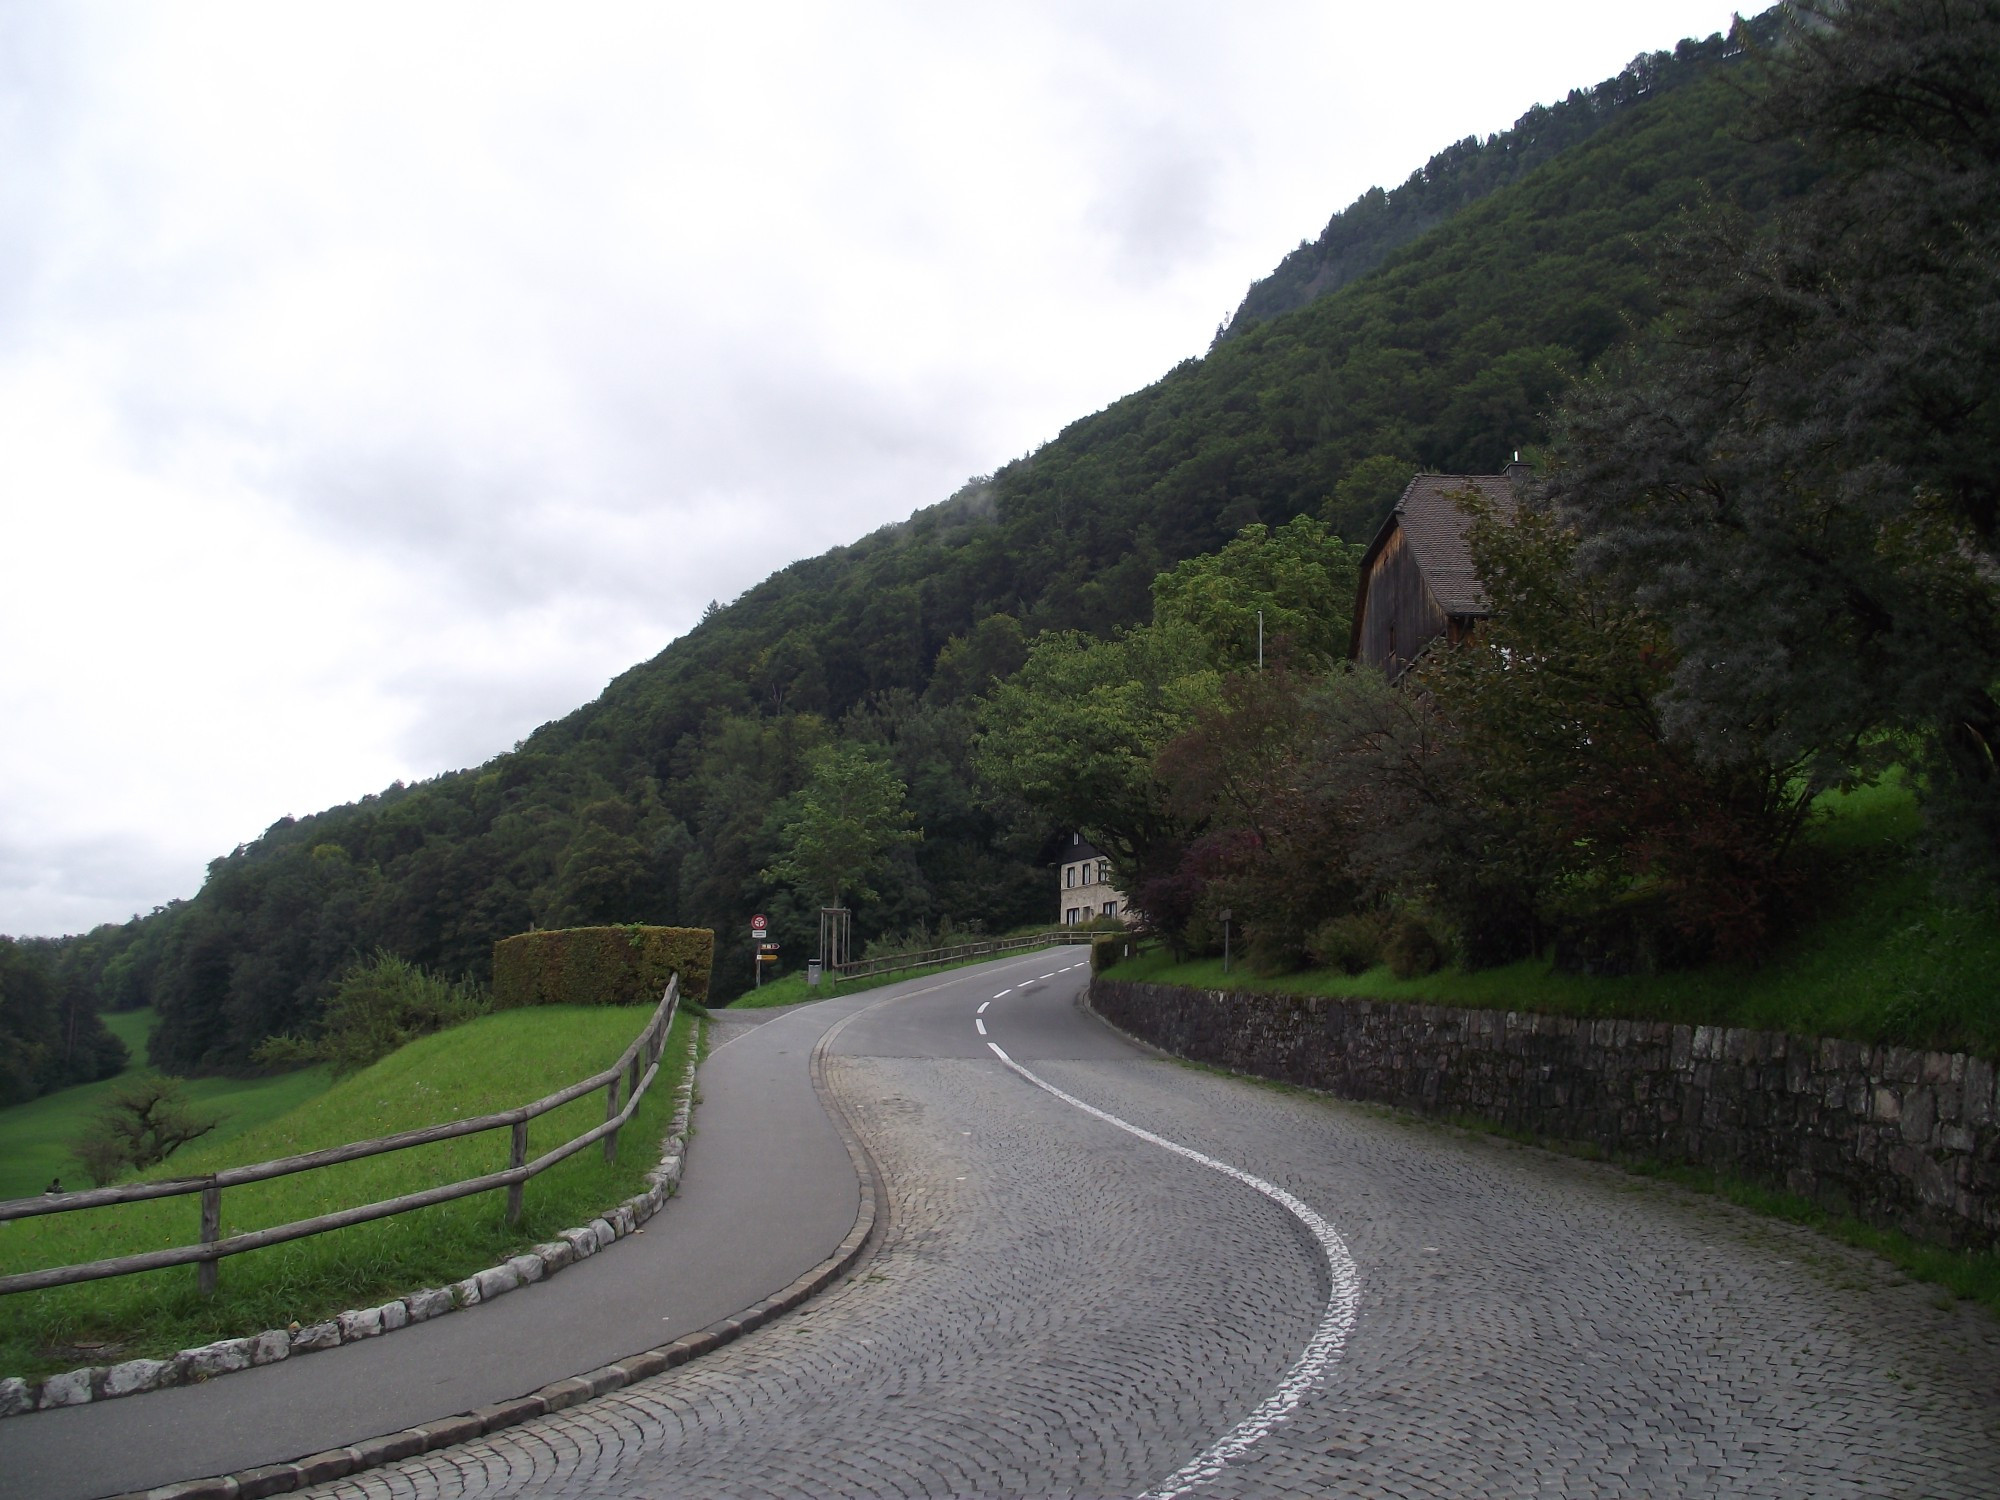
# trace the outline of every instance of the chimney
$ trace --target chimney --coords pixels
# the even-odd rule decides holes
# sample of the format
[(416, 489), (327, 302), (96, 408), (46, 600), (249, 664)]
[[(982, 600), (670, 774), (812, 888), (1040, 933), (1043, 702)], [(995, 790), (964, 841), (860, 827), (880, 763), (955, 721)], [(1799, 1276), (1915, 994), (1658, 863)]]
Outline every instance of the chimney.
[(1517, 491), (1524, 487), (1532, 478), (1531, 466), (1521, 460), (1520, 453), (1516, 449), (1512, 461), (1503, 467), (1501, 474)]

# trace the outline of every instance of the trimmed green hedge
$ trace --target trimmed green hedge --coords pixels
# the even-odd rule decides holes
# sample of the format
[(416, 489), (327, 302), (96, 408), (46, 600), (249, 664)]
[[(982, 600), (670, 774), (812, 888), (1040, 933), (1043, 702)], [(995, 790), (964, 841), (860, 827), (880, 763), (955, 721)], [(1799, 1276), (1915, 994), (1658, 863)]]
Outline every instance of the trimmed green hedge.
[(1093, 974), (1102, 973), (1122, 961), (1133, 957), (1137, 950), (1137, 938), (1125, 933), (1112, 933), (1093, 937), (1090, 947), (1091, 968)]
[(656, 1004), (673, 972), (681, 974), (680, 998), (700, 1004), (706, 1001), (716, 936), (710, 930), (634, 925), (531, 931), (495, 943), (492, 982), (493, 1006), (498, 1009), (537, 1005), (589, 1005)]

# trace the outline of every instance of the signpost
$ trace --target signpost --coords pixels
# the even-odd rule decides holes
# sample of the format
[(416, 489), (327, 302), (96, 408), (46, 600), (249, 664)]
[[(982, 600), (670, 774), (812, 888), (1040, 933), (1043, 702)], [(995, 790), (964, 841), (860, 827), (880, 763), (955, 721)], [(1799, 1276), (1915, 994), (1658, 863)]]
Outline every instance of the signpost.
[(753, 963), (755, 979), (753, 988), (760, 988), (765, 962), (776, 962), (777, 944), (765, 942), (768, 932), (768, 921), (766, 915), (762, 913), (751, 916), (751, 938), (756, 947)]

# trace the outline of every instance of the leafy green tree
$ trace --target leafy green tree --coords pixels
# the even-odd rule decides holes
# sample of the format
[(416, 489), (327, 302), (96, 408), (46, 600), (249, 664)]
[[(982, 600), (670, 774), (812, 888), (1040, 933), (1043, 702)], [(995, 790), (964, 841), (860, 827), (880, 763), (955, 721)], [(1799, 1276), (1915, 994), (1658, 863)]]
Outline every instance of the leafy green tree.
[(269, 1038), (256, 1049), (255, 1061), (266, 1066), (299, 1066), (317, 1062), (330, 1063), (337, 1076), (357, 1071), (417, 1038), (470, 1020), (486, 1012), (490, 1005), (483, 991), (470, 983), (446, 980), (390, 953), (378, 952), (372, 959), (352, 965), (341, 978), (319, 1018), (317, 1034), (309, 1040), (291, 1036)]
[(1675, 317), (1641, 359), (1588, 385), (1563, 415), (1553, 498), (1584, 530), (1586, 564), (1610, 573), (1671, 629), (1680, 660), (1659, 702), (1666, 730), (1717, 763), (1801, 764), (1813, 785), (1869, 774), (1915, 749), (1934, 838), (1957, 867), (2000, 880), (2000, 586), (2000, 317), (2000, 9), (1988, 0), (1800, 0), (1788, 44), (1767, 59), (1773, 82), (1758, 115), (1768, 136), (1803, 139), (1825, 174), (1814, 190), (1762, 225), (1722, 214), (1680, 244), (1670, 285)]
[(114, 1076), (124, 1068), (128, 1055), (124, 1044), (108, 1031), (97, 1012), (89, 973), (90, 939), (63, 944), (47, 939), (0, 939), (0, 1104), (23, 1102), (53, 1089)]
[(1145, 897), (1160, 906), (1163, 893), (1190, 898), (1212, 925), (1228, 909), (1256, 967), (1267, 972), (1295, 967), (1305, 960), (1312, 935), (1326, 920), (1352, 912), (1361, 894), (1348, 860), (1348, 810), (1303, 772), (1314, 757), (1320, 728), (1309, 707), (1314, 680), (1277, 665), (1265, 673), (1234, 674), (1224, 681), (1218, 700), (1199, 709), (1193, 725), (1164, 748), (1155, 766), (1171, 807), (1190, 829), (1200, 828), (1166, 891), (1146, 890)]
[(1247, 527), (1217, 552), (1188, 559), (1156, 578), (1152, 586), (1155, 622), (1192, 628), (1207, 642), (1216, 665), (1224, 670), (1249, 668), (1258, 661), (1260, 612), (1265, 656), (1283, 654), (1310, 668), (1345, 658), (1360, 549), (1331, 535), (1325, 524), (1305, 515), (1274, 529), (1257, 523)]
[(44, 965), (28, 950), (11, 938), (0, 937), (0, 1104), (21, 1103), (42, 1093), (49, 1064), (59, 1044), (54, 988)]
[(1176, 867), (1188, 829), (1171, 808), (1154, 772), (1155, 759), (1171, 740), (1191, 726), (1198, 710), (1215, 699), (1219, 684), (1207, 641), (1188, 624), (1172, 623), (1125, 631), (1106, 641), (1077, 632), (1048, 633), (1036, 639), (1021, 670), (996, 687), (981, 712), (975, 760), (987, 784), (1023, 802), (1056, 828), (1083, 830), (1131, 883)]
[(1411, 686), (1428, 697), (1451, 735), (1464, 833), (1481, 834), (1484, 853), (1470, 860), (1462, 846), (1434, 865), (1427, 880), (1438, 902), (1457, 920), (1474, 959), (1500, 959), (1538, 948), (1548, 933), (1591, 926), (1602, 912), (1641, 892), (1662, 905), (1686, 952), (1719, 949), (1732, 957), (1754, 957), (1769, 940), (1795, 882), (1794, 843), (1816, 788), (1798, 763), (1770, 763), (1754, 756), (1716, 763), (1669, 733), (1656, 704), (1677, 663), (1664, 627), (1606, 579), (1577, 572), (1575, 537), (1540, 507), (1525, 507), (1510, 525), (1468, 500), (1477, 515), (1469, 542), (1493, 615), (1466, 645), (1424, 657)]
[(1358, 461), (1340, 480), (1321, 508), (1320, 517), (1338, 534), (1365, 546), (1392, 510), (1419, 467), (1412, 461), (1398, 455), (1376, 453)]
[(802, 897), (829, 906), (874, 899), (876, 893), (868, 884), (894, 848), (920, 839), (904, 806), (906, 790), (886, 761), (863, 745), (838, 743), (820, 748), (809, 757), (807, 785), (793, 799), (782, 827), (782, 854), (764, 874), (794, 887)]

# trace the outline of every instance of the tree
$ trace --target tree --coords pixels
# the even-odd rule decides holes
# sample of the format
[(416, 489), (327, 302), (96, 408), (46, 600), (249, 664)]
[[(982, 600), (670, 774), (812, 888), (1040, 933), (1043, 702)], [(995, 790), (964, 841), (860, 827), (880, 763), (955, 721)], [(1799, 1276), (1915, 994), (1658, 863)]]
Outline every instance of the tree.
[(1752, 754), (1717, 763), (1668, 733), (1656, 706), (1678, 660), (1663, 626), (1603, 578), (1578, 574), (1575, 537), (1544, 509), (1525, 505), (1510, 525), (1469, 499), (1475, 514), (1469, 547), (1493, 613), (1484, 626), (1459, 649), (1430, 653), (1418, 664), (1411, 687), (1429, 698), (1455, 741), (1455, 769), (1467, 830), (1483, 829), (1484, 855), (1439, 863), (1429, 882), (1467, 939), (1468, 958), (1492, 960), (1535, 950), (1550, 931), (1587, 929), (1639, 892), (1664, 907), (1686, 950), (1719, 949), (1733, 957), (1753, 957), (1766, 940), (1794, 882), (1789, 857), (1816, 788), (1799, 763), (1773, 764)]
[(422, 1036), (474, 1019), (489, 1009), (487, 997), (473, 984), (444, 979), (383, 950), (372, 958), (348, 967), (319, 1017), (317, 1032), (309, 1041), (292, 1035), (267, 1039), (255, 1051), (254, 1060), (266, 1066), (297, 1066), (320, 1062), (330, 1063), (336, 1076), (354, 1072)]
[(1258, 523), (1245, 527), (1219, 551), (1190, 558), (1158, 576), (1152, 586), (1155, 623), (1186, 626), (1201, 634), (1219, 668), (1248, 668), (1258, 662), (1260, 612), (1265, 655), (1285, 654), (1308, 668), (1345, 658), (1361, 549), (1332, 536), (1324, 523), (1301, 515), (1275, 530)]
[(1310, 936), (1324, 921), (1352, 911), (1360, 891), (1349, 867), (1346, 810), (1302, 772), (1313, 756), (1320, 728), (1308, 706), (1313, 682), (1275, 664), (1268, 672), (1236, 674), (1224, 681), (1218, 701), (1200, 708), (1192, 725), (1161, 751), (1156, 767), (1172, 809), (1192, 829), (1200, 829), (1174, 875), (1133, 894), (1150, 917), (1158, 907), (1189, 905), (1214, 922), (1220, 911), (1231, 910), (1254, 964), (1264, 971), (1295, 967), (1306, 958)]
[(837, 907), (845, 899), (861, 901), (875, 898), (867, 883), (893, 848), (919, 840), (921, 833), (908, 827), (904, 786), (884, 760), (860, 744), (837, 743), (816, 750), (809, 756), (807, 785), (792, 799), (781, 833), (783, 853), (763, 875), (792, 885), (804, 898)]
[(37, 955), (11, 938), (0, 937), (0, 1105), (22, 1102), (36, 1097), (46, 1087), (46, 1075), (58, 1052), (59, 1040), (54, 987)]
[(183, 1080), (151, 1072), (143, 1072), (120, 1081), (100, 1105), (86, 1129), (72, 1146), (73, 1154), (93, 1183), (102, 1185), (129, 1171), (143, 1171), (167, 1159), (181, 1146), (214, 1130), (223, 1118), (218, 1111), (199, 1108), (188, 1099)]
[(0, 939), (0, 1104), (23, 1102), (50, 1090), (116, 1076), (129, 1060), (126, 1046), (106, 1028), (95, 1007), (96, 993), (84, 964), (91, 939)]
[(1815, 190), (1761, 227), (1720, 214), (1681, 242), (1669, 264), (1673, 319), (1641, 357), (1587, 385), (1562, 415), (1552, 498), (1584, 533), (1583, 563), (1619, 580), (1641, 606), (1667, 624), (1680, 659), (1659, 700), (1664, 728), (1714, 764), (1799, 764), (1813, 786), (1874, 774), (1891, 758), (1916, 756), (1934, 844), (1955, 868), (2000, 879), (2000, 545), (2000, 158), (2000, 7), (1991, 0), (1799, 0), (1789, 43), (1767, 59), (1772, 81), (1759, 115), (1768, 136), (1802, 138), (1826, 174)]
[(1386, 518), (1418, 469), (1413, 461), (1397, 455), (1374, 454), (1357, 462), (1339, 482), (1321, 508), (1321, 519), (1343, 536), (1365, 545)]
[(1128, 888), (1178, 865), (1188, 828), (1170, 807), (1153, 770), (1156, 758), (1169, 742), (1192, 724), (1198, 708), (1214, 699), (1218, 684), (1206, 641), (1190, 626), (1176, 623), (1129, 630), (1103, 641), (1079, 632), (1048, 632), (1036, 639), (1021, 670), (997, 686), (982, 709), (974, 759), (987, 784), (1023, 802), (1058, 828), (1080, 830), (1109, 855)]

